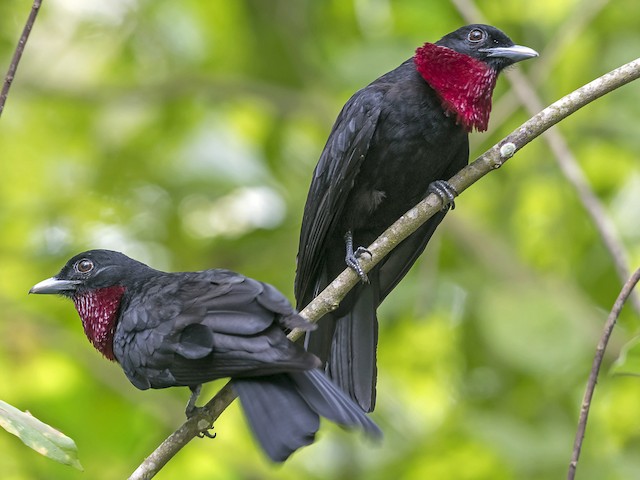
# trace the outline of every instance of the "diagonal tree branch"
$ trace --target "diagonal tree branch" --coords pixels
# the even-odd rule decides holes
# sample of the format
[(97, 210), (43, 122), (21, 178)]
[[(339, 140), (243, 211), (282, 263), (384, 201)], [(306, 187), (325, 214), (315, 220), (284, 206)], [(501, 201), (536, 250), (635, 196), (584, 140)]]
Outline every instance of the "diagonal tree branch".
[(32, 28), (34, 24), (41, 5), (42, 0), (34, 0), (31, 11), (26, 23), (11, 61), (7, 74), (6, 74), (2, 90), (0, 93), (0, 116), (2, 115), (11, 85), (15, 76), (16, 71)]
[[(529, 65), (526, 76), (527, 80), (535, 89), (547, 79), (556, 63), (560, 61), (560, 55), (572, 42), (578, 41), (581, 34), (612, 0), (580, 0), (573, 8), (565, 20), (556, 30), (555, 36), (547, 41), (537, 60)], [(495, 103), (492, 113), (493, 126), (503, 124), (503, 119), (509, 118), (521, 105), (522, 98), (514, 89), (510, 89)], [(466, 21), (472, 21), (482, 19), (481, 13), (473, 6), (470, 11), (471, 0), (452, 0)], [(511, 81), (516, 81), (512, 78), (507, 78)]]
[[(601, 202), (591, 187), (576, 158), (564, 137), (558, 130), (554, 129), (545, 133), (545, 138), (556, 159), (557, 164), (565, 177), (575, 190), (585, 210), (590, 217), (605, 246), (612, 258), (615, 270), (622, 285), (629, 276), (629, 259), (627, 253), (617, 233), (615, 225)], [(527, 79), (519, 72), (513, 71), (511, 77), (513, 86), (528, 112), (538, 111), (541, 103)], [(630, 299), (635, 311), (640, 315), (640, 296), (636, 293), (632, 293)]]
[[(449, 180), (457, 192), (461, 193), (488, 173), (500, 167), (520, 149), (554, 125), (584, 106), (606, 94), (640, 77), (640, 58), (608, 73), (560, 99), (533, 117)], [(185, 445), (203, 429), (212, 424), (235, 398), (229, 382), (207, 404), (201, 413), (188, 420), (162, 443), (130, 476), (130, 480), (150, 479)], [(367, 272), (403, 240), (416, 230), (427, 220), (441, 209), (441, 201), (437, 196), (430, 194), (391, 226), (368, 248), (372, 255), (370, 259), (360, 258), (363, 269)], [(335, 309), (350, 289), (354, 287), (360, 279), (351, 269), (346, 269), (300, 313), (314, 324), (325, 314)], [(300, 338), (303, 332), (294, 329), (288, 337), (294, 340)]]
[[(602, 203), (592, 189), (576, 158), (564, 137), (558, 129), (546, 131), (544, 137), (562, 173), (568, 182), (574, 189), (580, 201), (595, 227), (605, 246), (611, 256), (615, 270), (622, 286), (630, 275), (629, 266), (629, 259), (625, 248), (618, 235), (614, 224)], [(519, 70), (515, 69), (507, 73), (507, 77), (512, 85), (514, 93), (531, 116), (543, 108), (543, 104), (531, 83)], [(580, 14), (572, 17), (562, 30), (566, 32), (583, 25), (603, 7), (607, 0), (599, 0), (587, 6), (582, 6)], [(466, 21), (473, 22), (483, 21), (483, 15), (477, 8), (472, 0), (452, 0)], [(640, 293), (634, 291), (631, 295), (631, 302), (636, 313), (640, 314)], [(543, 72), (548, 69), (544, 62), (532, 68), (544, 68)], [(554, 49), (552, 55), (556, 54), (558, 46), (550, 42)]]
[(569, 466), (567, 480), (573, 480), (574, 479), (584, 437), (591, 403), (604, 354), (615, 325), (626, 300), (632, 293), (636, 285), (640, 279), (640, 269), (639, 267), (624, 285), (610, 312), (605, 324), (602, 335), (597, 347), (582, 403), (572, 456)]

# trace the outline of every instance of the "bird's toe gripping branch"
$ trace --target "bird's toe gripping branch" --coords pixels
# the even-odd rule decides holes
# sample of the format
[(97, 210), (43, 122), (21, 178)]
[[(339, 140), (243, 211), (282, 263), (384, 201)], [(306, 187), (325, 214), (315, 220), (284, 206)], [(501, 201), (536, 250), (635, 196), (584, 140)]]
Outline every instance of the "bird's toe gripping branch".
[(371, 252), (364, 247), (360, 246), (354, 252), (353, 245), (353, 235), (351, 231), (348, 231), (345, 236), (345, 241), (346, 251), (345, 262), (348, 267), (355, 271), (363, 283), (368, 283), (368, 277), (358, 262), (358, 258), (365, 254), (371, 256)]
[[(204, 410), (204, 407), (197, 407), (196, 402), (199, 396), (202, 386), (202, 385), (195, 386), (189, 387), (192, 392), (187, 405), (185, 409), (185, 416), (189, 419), (197, 415)], [(209, 432), (214, 428), (212, 422), (206, 423), (201, 429), (199, 421), (198, 426), (200, 430), (197, 435), (200, 438), (208, 437), (209, 438), (215, 438), (217, 434)]]
[(451, 184), (444, 180), (437, 180), (428, 185), (427, 193), (432, 193), (436, 195), (441, 199), (442, 203), (442, 210), (446, 211), (455, 209), (455, 198), (459, 194)]
[(214, 428), (212, 423), (211, 423), (203, 429), (199, 431), (197, 435), (200, 439), (205, 437), (213, 439), (216, 438), (217, 433), (212, 433), (209, 431), (214, 429), (212, 428)]

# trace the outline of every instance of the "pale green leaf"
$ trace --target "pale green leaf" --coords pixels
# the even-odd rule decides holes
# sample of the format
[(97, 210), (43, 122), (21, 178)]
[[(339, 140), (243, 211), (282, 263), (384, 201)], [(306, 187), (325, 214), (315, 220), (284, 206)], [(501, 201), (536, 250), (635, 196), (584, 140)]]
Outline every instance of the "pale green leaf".
[(0, 400), (0, 424), (4, 429), (20, 438), (23, 443), (39, 453), (65, 465), (69, 465), (79, 470), (84, 470), (77, 457), (77, 447), (73, 440), (54, 428), (42, 422), (27, 412), (23, 412)]

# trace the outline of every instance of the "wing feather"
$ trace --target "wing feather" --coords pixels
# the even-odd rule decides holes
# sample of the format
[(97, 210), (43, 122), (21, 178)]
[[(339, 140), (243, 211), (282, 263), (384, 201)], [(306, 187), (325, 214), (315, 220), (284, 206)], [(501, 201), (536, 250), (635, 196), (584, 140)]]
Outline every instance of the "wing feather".
[(345, 104), (334, 125), (314, 172), (304, 211), (304, 217), (301, 229), (295, 285), (295, 295), (300, 309), (314, 297), (315, 281), (322, 266), (322, 252), (325, 248), (328, 234), (334, 230), (336, 221), (341, 217), (349, 194), (363, 162), (366, 156), (380, 117), (385, 90), (380, 84), (372, 84), (358, 92)]
[(297, 315), (284, 296), (273, 287), (231, 272), (210, 270), (196, 273), (168, 274), (150, 288), (158, 291), (158, 282), (165, 284), (159, 291), (163, 294), (150, 297), (143, 293), (130, 303), (122, 315), (114, 341), (115, 355), (132, 383), (140, 388), (160, 388), (177, 385), (194, 385), (218, 378), (270, 374), (284, 371), (301, 370), (317, 367), (320, 362), (316, 357), (287, 339), (282, 326), (288, 322), (305, 326), (304, 320)]

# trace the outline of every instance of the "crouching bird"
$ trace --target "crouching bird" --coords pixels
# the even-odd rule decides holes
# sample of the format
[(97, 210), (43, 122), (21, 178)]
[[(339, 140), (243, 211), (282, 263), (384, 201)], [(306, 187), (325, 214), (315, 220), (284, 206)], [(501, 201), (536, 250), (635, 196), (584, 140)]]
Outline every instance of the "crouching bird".
[[(376, 390), (377, 307), (405, 275), (424, 249), (458, 193), (445, 181), (467, 165), (469, 153), (468, 133), (475, 129), (483, 132), (488, 126), (492, 94), (499, 72), (515, 63), (538, 55), (533, 49), (517, 45), (504, 33), (491, 26), (475, 24), (463, 27), (445, 36), (435, 43), (426, 43), (417, 49), (413, 57), (353, 95), (338, 116), (313, 174), (302, 221), (297, 262), (295, 293), (298, 309), (302, 309), (348, 265), (364, 280), (346, 296), (337, 310), (320, 320), (318, 330), (307, 334), (306, 347), (324, 361), (330, 377), (366, 411), (374, 410)], [(357, 259), (381, 233), (430, 192), (436, 193), (443, 201), (443, 211), (434, 216), (403, 242), (365, 276)]]
[(107, 359), (118, 362), (133, 385), (140, 389), (186, 386), (192, 391), (186, 415), (193, 413), (201, 384), (222, 377), (231, 377), (233, 389), (238, 395), (252, 431), (267, 455), (274, 461), (283, 462), (297, 449), (313, 442), (322, 416), (344, 427), (358, 427), (374, 438), (381, 436), (380, 430), (355, 403), (334, 386), (319, 368), (320, 360), (286, 337), (285, 330), (296, 327), (310, 330), (313, 326), (296, 313), (286, 298), (272, 286), (227, 270), (215, 269), (196, 272), (165, 273), (151, 268), (118, 252), (106, 250), (91, 250), (77, 255), (68, 261), (58, 274), (31, 287), (30, 294), (59, 294), (73, 300), (88, 339)]

